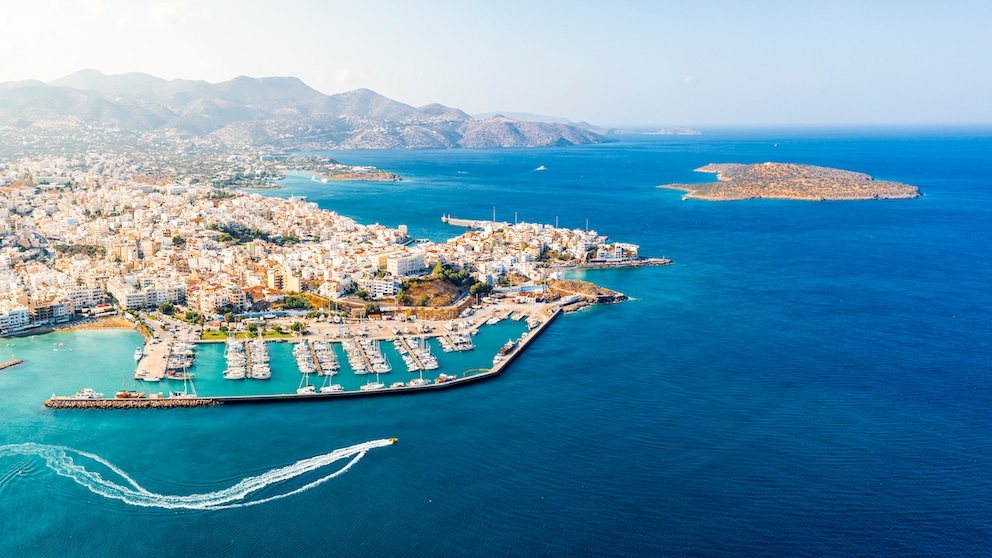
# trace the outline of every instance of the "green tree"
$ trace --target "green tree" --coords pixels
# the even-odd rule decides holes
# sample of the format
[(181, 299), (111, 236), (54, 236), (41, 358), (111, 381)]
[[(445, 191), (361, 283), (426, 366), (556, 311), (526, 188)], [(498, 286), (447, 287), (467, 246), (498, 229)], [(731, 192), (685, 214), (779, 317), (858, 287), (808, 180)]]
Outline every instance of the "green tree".
[(369, 298), (369, 293), (367, 290), (361, 289), (356, 292), (356, 296), (360, 299), (364, 300)]
[(247, 326), (247, 331), (251, 333), (254, 333), (258, 331), (258, 324), (256, 323), (249, 323)]
[(186, 242), (186, 240), (180, 236), (179, 235), (175, 235), (172, 239), (172, 244), (177, 247), (181, 248), (185, 246)]
[(366, 303), (364, 308), (367, 314), (376, 314), (381, 312), (379, 304), (373, 301), (371, 301)]
[(175, 307), (173, 303), (166, 301), (159, 306), (158, 309), (162, 314), (169, 316), (173, 315), (175, 311)]
[(230, 323), (234, 321), (234, 316), (233, 312), (226, 312), (223, 317), (224, 321), (228, 323)]
[(478, 282), (471, 285), (469, 291), (471, 295), (484, 295), (490, 293), (493, 289), (492, 285), (482, 282)]
[(297, 321), (292, 324), (290, 328), (293, 332), (298, 333), (302, 333), (306, 328), (305, 324), (302, 323)]

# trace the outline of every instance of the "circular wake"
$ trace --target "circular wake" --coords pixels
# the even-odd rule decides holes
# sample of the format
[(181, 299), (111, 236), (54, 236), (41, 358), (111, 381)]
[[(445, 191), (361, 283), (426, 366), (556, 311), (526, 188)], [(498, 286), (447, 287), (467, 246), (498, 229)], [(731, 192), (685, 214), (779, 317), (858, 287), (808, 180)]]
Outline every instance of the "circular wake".
[[(45, 460), (47, 467), (59, 475), (69, 478), (98, 495), (136, 506), (175, 509), (213, 510), (252, 506), (279, 499), (306, 491), (344, 473), (356, 463), (371, 449), (390, 445), (395, 439), (381, 439), (338, 449), (328, 453), (304, 459), (290, 465), (273, 469), (259, 475), (245, 478), (229, 488), (207, 493), (182, 496), (159, 494), (147, 491), (122, 470), (99, 456), (66, 447), (29, 443), (0, 446), (0, 458), (17, 455), (38, 456)], [(343, 467), (303, 486), (287, 492), (256, 500), (249, 500), (250, 496), (267, 487), (328, 466), (344, 459), (349, 459)], [(76, 454), (96, 461), (120, 477), (122, 484), (105, 479), (100, 474), (75, 463), (70, 454)]]

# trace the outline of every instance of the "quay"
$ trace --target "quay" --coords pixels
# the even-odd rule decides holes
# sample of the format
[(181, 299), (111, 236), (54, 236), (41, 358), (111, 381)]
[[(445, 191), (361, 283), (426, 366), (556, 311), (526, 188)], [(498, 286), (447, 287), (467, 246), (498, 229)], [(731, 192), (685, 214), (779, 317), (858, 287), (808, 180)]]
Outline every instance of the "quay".
[(563, 312), (560, 308), (553, 308), (550, 315), (536, 327), (525, 334), (519, 342), (517, 347), (492, 367), (465, 371), (462, 376), (421, 386), (389, 387), (372, 391), (350, 391), (326, 393), (197, 397), (169, 398), (156, 397), (125, 399), (112, 398), (88, 399), (61, 396), (54, 396), (44, 402), (44, 406), (53, 409), (107, 409), (207, 407), (223, 404), (243, 404), (266, 403), (307, 400), (319, 400), (431, 391), (452, 388), (493, 378), (501, 374), (524, 350), (537, 337)]

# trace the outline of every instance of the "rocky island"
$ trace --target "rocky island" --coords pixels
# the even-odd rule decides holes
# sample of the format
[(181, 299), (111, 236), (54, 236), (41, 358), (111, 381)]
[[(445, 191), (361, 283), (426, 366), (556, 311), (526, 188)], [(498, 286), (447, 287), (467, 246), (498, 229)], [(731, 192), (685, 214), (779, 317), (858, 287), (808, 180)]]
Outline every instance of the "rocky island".
[(915, 198), (921, 196), (918, 187), (896, 182), (875, 180), (866, 174), (831, 168), (808, 165), (769, 162), (758, 164), (711, 164), (698, 168), (697, 172), (717, 173), (717, 181), (703, 184), (671, 184), (658, 187), (688, 191), (682, 199), (692, 198), (719, 201), (766, 198), (812, 200), (849, 200)]

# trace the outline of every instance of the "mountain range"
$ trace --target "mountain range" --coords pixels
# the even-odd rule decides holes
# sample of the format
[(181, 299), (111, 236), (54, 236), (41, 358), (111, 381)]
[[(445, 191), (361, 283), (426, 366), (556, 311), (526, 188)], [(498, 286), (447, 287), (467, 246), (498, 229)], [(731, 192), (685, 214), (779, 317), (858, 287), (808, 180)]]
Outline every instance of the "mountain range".
[(220, 83), (190, 80), (167, 80), (142, 73), (107, 75), (95, 70), (84, 70), (51, 82), (27, 81), (0, 83), (0, 126), (20, 128), (85, 125), (175, 136), (208, 139), (231, 145), (268, 145), (292, 149), (378, 149), (522, 147), (584, 144), (612, 141), (604, 136), (570, 123), (520, 121), (499, 114), (478, 120), (460, 110), (433, 103), (418, 108), (387, 98), (365, 88), (333, 95), (324, 95), (295, 77), (237, 78)]

